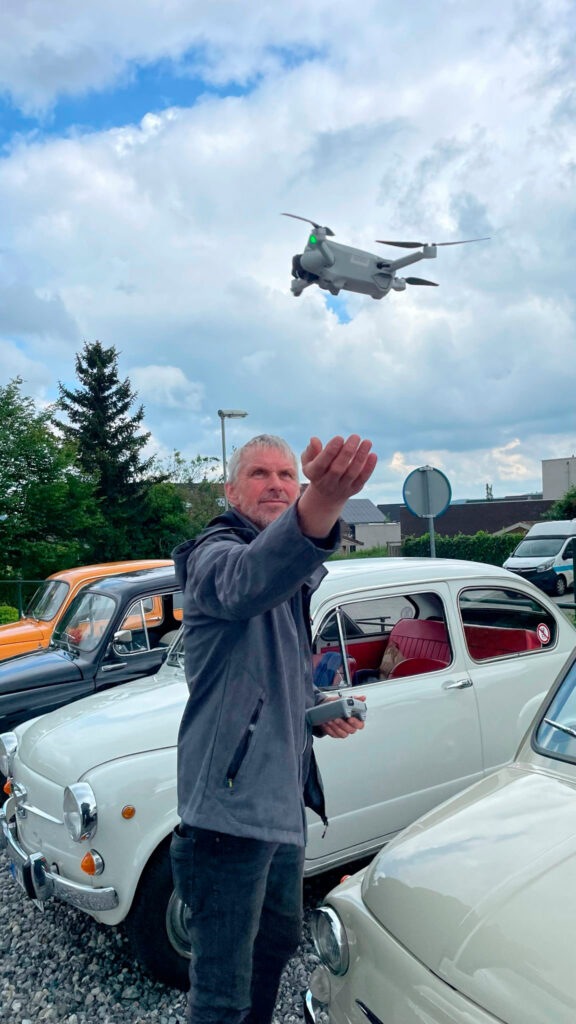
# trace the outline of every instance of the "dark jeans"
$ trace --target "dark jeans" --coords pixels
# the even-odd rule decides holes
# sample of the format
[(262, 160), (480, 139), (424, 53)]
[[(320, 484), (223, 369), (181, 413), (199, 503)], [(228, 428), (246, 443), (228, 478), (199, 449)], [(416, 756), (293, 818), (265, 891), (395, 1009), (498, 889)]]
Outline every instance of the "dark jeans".
[(302, 881), (304, 849), (295, 845), (270, 843), (181, 825), (173, 835), (171, 847), (172, 865), (176, 892), (189, 908), (188, 925), (192, 948), (187, 1024), (269, 1024), (272, 1018), (281, 972), (300, 941), (302, 921)]

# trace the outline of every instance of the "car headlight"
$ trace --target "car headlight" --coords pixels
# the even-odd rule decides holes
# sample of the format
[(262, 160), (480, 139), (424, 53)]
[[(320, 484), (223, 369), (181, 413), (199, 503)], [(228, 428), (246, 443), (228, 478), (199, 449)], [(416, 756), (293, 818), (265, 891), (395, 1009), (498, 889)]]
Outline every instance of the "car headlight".
[(65, 825), (71, 837), (76, 843), (93, 837), (97, 828), (97, 809), (96, 800), (91, 787), (86, 783), (75, 783), (65, 788), (63, 802), (63, 815)]
[(6, 777), (10, 777), (14, 757), (18, 748), (18, 743), (16, 735), (12, 732), (0, 733), (0, 773)]
[(317, 952), (322, 961), (334, 975), (344, 975), (349, 968), (349, 948), (344, 926), (339, 916), (332, 908), (326, 906), (316, 909), (313, 913), (311, 923), (313, 940)]
[(552, 568), (554, 563), (553, 559), (545, 562), (540, 565), (536, 567), (536, 572), (541, 572), (546, 571)]

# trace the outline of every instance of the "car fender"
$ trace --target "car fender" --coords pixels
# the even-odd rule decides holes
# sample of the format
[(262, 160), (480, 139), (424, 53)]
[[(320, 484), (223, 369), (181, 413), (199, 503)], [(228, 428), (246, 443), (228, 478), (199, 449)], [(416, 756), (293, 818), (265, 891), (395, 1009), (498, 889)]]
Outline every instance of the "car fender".
[(93, 915), (101, 922), (112, 925), (120, 923), (129, 913), (142, 874), (152, 854), (171, 833), (178, 821), (176, 782), (176, 747), (148, 751), (129, 757), (116, 759), (87, 772), (80, 780), (89, 783), (95, 795), (98, 811), (98, 829), (90, 844), (90, 848), (96, 850), (104, 860), (104, 872), (93, 880), (94, 887), (111, 886), (116, 890), (119, 902), (116, 909)]

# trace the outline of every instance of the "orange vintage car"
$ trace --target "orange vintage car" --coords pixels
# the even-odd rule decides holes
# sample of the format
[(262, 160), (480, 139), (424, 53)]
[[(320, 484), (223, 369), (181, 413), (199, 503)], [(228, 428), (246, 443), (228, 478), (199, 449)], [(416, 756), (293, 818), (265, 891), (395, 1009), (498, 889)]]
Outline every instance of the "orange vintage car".
[(0, 625), (0, 660), (48, 646), (53, 630), (74, 597), (83, 586), (105, 576), (123, 574), (145, 569), (172, 565), (171, 559), (158, 559), (156, 560), (136, 560), (78, 567), (53, 574), (42, 583), (27, 606), (24, 617), (13, 623)]

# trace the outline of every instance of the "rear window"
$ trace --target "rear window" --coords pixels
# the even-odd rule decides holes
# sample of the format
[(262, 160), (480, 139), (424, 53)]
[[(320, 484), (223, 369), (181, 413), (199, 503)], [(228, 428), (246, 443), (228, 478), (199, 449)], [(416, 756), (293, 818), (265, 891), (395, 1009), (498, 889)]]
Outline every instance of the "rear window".
[(538, 600), (520, 591), (495, 587), (491, 588), (472, 588), (462, 591), (459, 597), (459, 605), (468, 652), (474, 660), (480, 661), (509, 656), (532, 654), (555, 644), (557, 633), (556, 619)]

